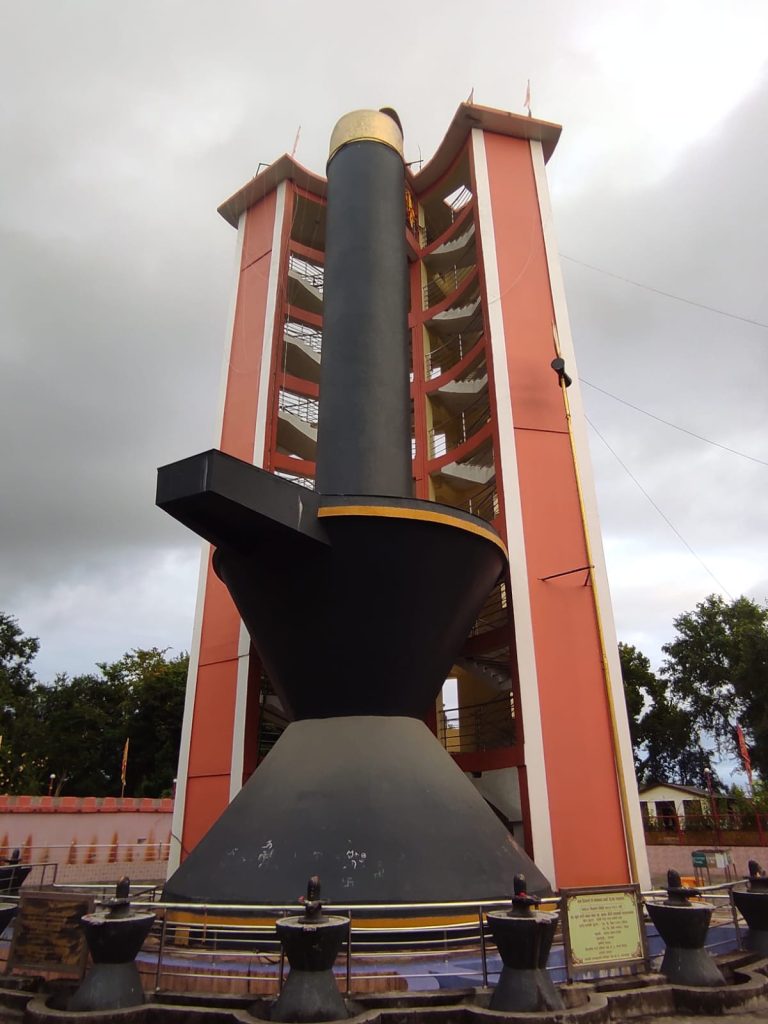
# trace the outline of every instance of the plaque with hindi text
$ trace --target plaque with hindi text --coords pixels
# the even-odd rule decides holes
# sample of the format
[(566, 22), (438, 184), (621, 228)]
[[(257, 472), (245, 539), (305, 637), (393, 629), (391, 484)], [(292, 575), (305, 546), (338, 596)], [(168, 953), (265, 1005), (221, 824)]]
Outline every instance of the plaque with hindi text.
[(644, 924), (639, 886), (633, 885), (560, 890), (561, 907), (567, 970), (569, 978), (576, 972), (608, 967), (648, 967)]

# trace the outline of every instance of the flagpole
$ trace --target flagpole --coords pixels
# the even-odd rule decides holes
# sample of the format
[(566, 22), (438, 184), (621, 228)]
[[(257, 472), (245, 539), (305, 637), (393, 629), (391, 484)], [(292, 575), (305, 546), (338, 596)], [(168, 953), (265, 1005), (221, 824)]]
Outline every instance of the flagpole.
[(123, 800), (126, 783), (127, 764), (130, 739), (129, 737), (126, 739), (123, 751), (121, 766), (121, 798)]

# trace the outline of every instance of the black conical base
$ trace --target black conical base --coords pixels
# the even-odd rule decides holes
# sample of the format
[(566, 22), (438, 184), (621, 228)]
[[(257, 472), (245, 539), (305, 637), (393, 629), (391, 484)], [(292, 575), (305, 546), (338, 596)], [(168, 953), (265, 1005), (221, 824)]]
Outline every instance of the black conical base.
[(235, 800), (167, 882), (163, 897), (169, 901), (278, 904), (294, 903), (305, 888), (308, 875), (319, 874), (327, 899), (338, 904), (454, 901), (505, 898), (513, 891), (514, 874), (525, 873), (530, 893), (549, 893), (549, 884), (426, 726), (415, 718), (363, 716), (293, 722)]

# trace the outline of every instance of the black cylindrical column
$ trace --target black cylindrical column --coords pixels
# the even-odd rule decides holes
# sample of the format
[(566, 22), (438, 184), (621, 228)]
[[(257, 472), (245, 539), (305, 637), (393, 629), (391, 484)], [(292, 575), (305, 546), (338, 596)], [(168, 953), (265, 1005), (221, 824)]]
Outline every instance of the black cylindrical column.
[(328, 169), (328, 198), (324, 292), (324, 313), (316, 476), (318, 492), (326, 494), (409, 496), (412, 491), (408, 324), (409, 293), (405, 233), (404, 168), (400, 127), (393, 118), (381, 111), (355, 111), (341, 119), (333, 132)]

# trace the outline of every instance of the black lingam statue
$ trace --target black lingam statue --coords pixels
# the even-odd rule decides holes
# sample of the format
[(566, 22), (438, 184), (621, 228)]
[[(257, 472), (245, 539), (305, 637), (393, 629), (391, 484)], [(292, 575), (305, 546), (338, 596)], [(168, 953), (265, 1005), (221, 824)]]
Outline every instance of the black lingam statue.
[(744, 943), (744, 948), (768, 957), (768, 877), (755, 860), (749, 860), (748, 865), (749, 872), (746, 889), (732, 889), (732, 897), (735, 905), (747, 923), (748, 928)]
[(698, 889), (683, 886), (679, 872), (670, 869), (667, 874), (667, 887), (668, 899), (662, 904), (648, 902), (647, 907), (651, 919), (667, 947), (660, 970), (672, 983), (700, 987), (711, 987), (725, 984), (724, 977), (704, 946), (714, 906), (704, 903), (690, 904), (690, 897), (701, 896)]
[(129, 898), (130, 880), (125, 876), (116, 884), (115, 897), (104, 901), (96, 912), (83, 916), (79, 924), (84, 932), (93, 963), (80, 987), (69, 1001), (67, 1010), (86, 1011), (119, 1009), (139, 1005), (144, 1002), (144, 994), (135, 959), (156, 918), (154, 913), (139, 913), (132, 911)]
[(276, 929), (291, 969), (280, 994), (270, 1013), (270, 1020), (285, 1022), (315, 1022), (339, 1020), (350, 1016), (333, 975), (333, 966), (341, 948), (348, 935), (350, 924), (349, 918), (324, 915), (320, 895), (320, 882), (318, 876), (312, 876), (308, 883), (303, 915), (284, 918), (277, 922)]
[(539, 898), (526, 894), (526, 876), (519, 874), (514, 877), (514, 893), (511, 910), (507, 912), (489, 912), (487, 916), (490, 929), (504, 964), (502, 972), (490, 1003), (490, 1009), (505, 1012), (525, 1012), (564, 1009), (563, 999), (545, 970), (559, 917), (556, 913), (540, 913), (534, 909), (540, 902)]

